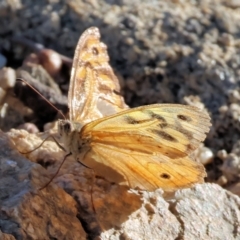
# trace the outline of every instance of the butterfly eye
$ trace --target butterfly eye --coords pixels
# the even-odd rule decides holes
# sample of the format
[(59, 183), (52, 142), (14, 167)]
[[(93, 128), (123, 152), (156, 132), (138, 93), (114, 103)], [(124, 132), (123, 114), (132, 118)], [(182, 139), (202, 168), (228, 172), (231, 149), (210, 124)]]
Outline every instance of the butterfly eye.
[(71, 126), (70, 122), (65, 122), (63, 126), (64, 132), (68, 133), (69, 132), (71, 131)]

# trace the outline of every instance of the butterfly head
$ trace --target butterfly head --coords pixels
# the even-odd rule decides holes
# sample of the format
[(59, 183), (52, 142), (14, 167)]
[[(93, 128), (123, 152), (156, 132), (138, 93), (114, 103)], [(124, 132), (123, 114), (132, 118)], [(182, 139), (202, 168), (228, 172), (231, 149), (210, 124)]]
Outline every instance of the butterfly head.
[(73, 122), (69, 120), (59, 120), (58, 123), (58, 132), (60, 136), (65, 149), (68, 153), (72, 153), (73, 157), (76, 159), (82, 159), (81, 155), (85, 153), (90, 147), (90, 139), (88, 138), (83, 138), (81, 135), (81, 130), (83, 126), (81, 123), (77, 122)]
[(70, 121), (68, 120), (59, 120), (58, 123), (58, 132), (61, 137), (67, 136), (72, 132), (73, 128), (73, 127)]

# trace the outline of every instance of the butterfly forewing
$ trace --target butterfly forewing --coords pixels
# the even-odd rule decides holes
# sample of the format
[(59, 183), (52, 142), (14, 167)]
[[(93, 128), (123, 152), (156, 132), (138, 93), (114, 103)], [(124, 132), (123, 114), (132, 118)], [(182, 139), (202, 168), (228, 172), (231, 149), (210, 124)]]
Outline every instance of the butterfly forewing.
[(98, 28), (92, 27), (85, 31), (80, 38), (75, 51), (71, 75), (68, 99), (68, 103), (70, 111), (70, 121), (79, 121), (82, 123), (89, 122), (105, 115), (109, 115), (117, 112), (127, 107), (124, 102), (123, 98), (118, 94), (120, 91), (120, 87), (117, 79), (109, 63), (109, 59), (106, 45), (100, 41), (100, 34)]

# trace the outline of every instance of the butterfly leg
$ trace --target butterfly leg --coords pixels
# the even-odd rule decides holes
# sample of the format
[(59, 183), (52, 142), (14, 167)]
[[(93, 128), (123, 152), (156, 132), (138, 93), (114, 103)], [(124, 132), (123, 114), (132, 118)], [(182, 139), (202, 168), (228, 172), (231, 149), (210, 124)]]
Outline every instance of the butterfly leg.
[(83, 166), (89, 169), (93, 170), (93, 169), (84, 164), (78, 159), (76, 160)]
[(72, 153), (68, 153), (67, 156), (66, 154), (62, 162), (58, 168), (58, 170), (56, 172), (51, 178), (44, 186), (39, 189), (40, 190), (41, 190), (47, 187), (57, 175), (58, 174), (60, 169), (67, 158), (68, 156), (72, 155)]
[(41, 147), (44, 143), (46, 141), (50, 138), (52, 138), (59, 148), (66, 152), (65, 148), (59, 144), (57, 140), (51, 135), (50, 135), (45, 139), (44, 139), (40, 145), (32, 150), (31, 150), (27, 152), (23, 152), (19, 151), (19, 153), (24, 154), (28, 154), (32, 152)]
[[(59, 143), (51, 134), (49, 137), (50, 138), (51, 137), (59, 148), (63, 150), (65, 153), (66, 151), (66, 149), (60, 144)], [(44, 142), (46, 140), (45, 138)]]

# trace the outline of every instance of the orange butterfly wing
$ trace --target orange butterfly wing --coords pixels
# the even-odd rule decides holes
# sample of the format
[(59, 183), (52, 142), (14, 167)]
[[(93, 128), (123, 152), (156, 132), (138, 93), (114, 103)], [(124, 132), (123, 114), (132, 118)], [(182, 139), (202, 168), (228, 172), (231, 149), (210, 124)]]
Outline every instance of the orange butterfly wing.
[(159, 187), (165, 190), (173, 190), (190, 186), (195, 183), (202, 182), (205, 175), (204, 167), (200, 164), (191, 160), (188, 155), (199, 146), (199, 143), (205, 139), (205, 133), (209, 131), (210, 121), (208, 114), (202, 112), (197, 108), (189, 106), (173, 104), (156, 104), (123, 111), (117, 114), (94, 121), (84, 126), (80, 133), (82, 139), (90, 139), (90, 144), (91, 148), (81, 161), (95, 170), (97, 174), (106, 178), (114, 182), (128, 185), (133, 188), (138, 187), (145, 190), (153, 190)]
[(118, 80), (109, 64), (109, 58), (106, 45), (100, 41), (100, 35), (99, 30), (95, 27), (91, 27), (82, 34), (77, 45), (75, 52), (72, 69), (69, 89), (68, 98), (68, 103), (70, 111), (70, 120), (85, 123), (107, 115), (116, 113), (127, 107), (124, 102), (123, 97), (119, 95), (120, 88)]

